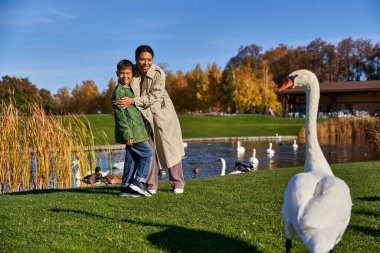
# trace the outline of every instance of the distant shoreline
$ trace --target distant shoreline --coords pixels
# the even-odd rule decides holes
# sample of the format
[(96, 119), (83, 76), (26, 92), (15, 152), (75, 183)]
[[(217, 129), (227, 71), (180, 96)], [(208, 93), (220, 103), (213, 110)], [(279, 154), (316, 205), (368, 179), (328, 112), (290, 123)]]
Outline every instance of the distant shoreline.
[[(244, 137), (214, 137), (192, 138), (185, 138), (184, 137), (183, 142), (191, 143), (208, 142), (216, 142), (237, 141), (237, 140), (244, 141), (265, 141), (274, 140), (272, 141), (279, 140), (287, 140), (287, 141), (291, 140), (298, 139), (298, 136), (277, 136), (279, 137), (273, 136), (246, 136)], [(103, 145), (95, 146), (94, 149), (97, 150), (109, 150), (107, 149), (115, 150), (125, 149), (125, 144), (116, 144), (112, 145)]]

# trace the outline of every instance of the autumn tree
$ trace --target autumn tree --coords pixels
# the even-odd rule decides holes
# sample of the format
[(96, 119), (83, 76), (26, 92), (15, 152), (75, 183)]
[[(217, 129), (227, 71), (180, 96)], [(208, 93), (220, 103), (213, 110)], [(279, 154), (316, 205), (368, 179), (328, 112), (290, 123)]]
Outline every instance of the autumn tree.
[(73, 103), (76, 105), (75, 112), (85, 114), (98, 113), (100, 110), (99, 100), (99, 96), (100, 96), (96, 85), (92, 80), (82, 81), (82, 85), (76, 85), (72, 92)]
[(208, 64), (206, 68), (205, 75), (207, 76), (208, 86), (208, 101), (205, 103), (207, 104), (209, 108), (213, 108), (213, 110), (220, 111), (221, 107), (221, 99), (223, 95), (223, 88), (221, 82), (222, 73), (221, 72), (218, 66), (215, 63), (211, 65)]
[[(186, 73), (186, 78), (188, 86), (186, 93), (187, 106), (187, 110), (191, 111), (195, 111), (204, 110), (206, 106), (204, 102), (199, 99), (197, 94), (199, 89), (201, 89), (204, 81), (204, 80), (208, 78), (206, 77), (204, 72), (201, 68), (199, 64), (197, 64), (194, 69)], [(201, 97), (203, 96), (199, 94), (200, 98)]]
[(369, 60), (366, 71), (366, 75), (368, 80), (380, 80), (380, 43), (376, 43), (373, 47), (372, 50), (372, 54), (369, 58)]
[(57, 106), (57, 112), (61, 114), (64, 114), (73, 112), (74, 109), (73, 100), (70, 94), (68, 87), (64, 87), (60, 89), (59, 89), (56, 94), (53, 95), (53, 99), (55, 102)]
[(111, 78), (108, 83), (108, 88), (103, 90), (99, 98), (99, 103), (100, 109), (102, 112), (103, 113), (112, 113), (113, 111), (112, 105), (110, 101), (111, 96), (116, 86), (116, 81)]

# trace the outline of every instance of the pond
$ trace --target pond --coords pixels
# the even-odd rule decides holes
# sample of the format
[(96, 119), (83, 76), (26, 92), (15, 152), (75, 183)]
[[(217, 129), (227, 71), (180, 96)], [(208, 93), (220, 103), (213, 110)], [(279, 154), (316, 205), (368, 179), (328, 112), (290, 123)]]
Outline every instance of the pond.
[[(226, 162), (226, 174), (230, 172), (234, 171), (234, 166), (237, 161), (247, 162), (253, 153), (253, 149), (256, 148), (256, 156), (259, 161), (258, 167), (254, 169), (263, 170), (300, 166), (304, 166), (305, 156), (305, 143), (298, 143), (298, 150), (292, 148), (293, 140), (281, 140), (277, 139), (271, 141), (273, 145), (272, 149), (276, 152), (271, 156), (267, 155), (266, 151), (269, 147), (269, 141), (240, 141), (241, 145), (245, 148), (245, 152), (237, 152), (237, 141), (227, 141), (189, 142), (185, 150), (186, 156), (183, 160), (183, 166), (185, 179), (201, 178), (220, 175), (222, 166), (220, 161), (216, 161), (220, 158), (224, 158)], [(380, 153), (376, 151), (375, 143), (360, 141), (342, 141), (338, 142), (325, 140), (320, 142), (323, 153), (330, 164), (376, 160), (380, 160)], [(114, 161), (124, 161), (124, 150), (117, 150), (114, 155)], [(168, 180), (168, 174), (160, 176), (160, 180)], [(193, 171), (196, 167), (201, 172), (195, 175)]]

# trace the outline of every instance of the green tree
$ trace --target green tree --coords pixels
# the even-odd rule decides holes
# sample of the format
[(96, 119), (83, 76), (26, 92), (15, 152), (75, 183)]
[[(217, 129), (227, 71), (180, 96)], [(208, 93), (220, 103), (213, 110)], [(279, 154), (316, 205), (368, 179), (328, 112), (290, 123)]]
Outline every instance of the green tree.
[(57, 105), (55, 101), (52, 96), (51, 92), (48, 90), (43, 88), (39, 90), (39, 94), (42, 100), (42, 104), (45, 111), (45, 112), (50, 113), (55, 113), (57, 109)]
[(20, 110), (25, 112), (27, 105), (31, 103), (35, 103), (40, 106), (42, 105), (42, 100), (39, 94), (37, 87), (28, 80), (28, 78), (20, 78), (12, 77), (5, 75), (7, 76), (3, 76), (0, 82), (0, 100), (8, 103), (12, 93), (14, 94), (15, 104)]

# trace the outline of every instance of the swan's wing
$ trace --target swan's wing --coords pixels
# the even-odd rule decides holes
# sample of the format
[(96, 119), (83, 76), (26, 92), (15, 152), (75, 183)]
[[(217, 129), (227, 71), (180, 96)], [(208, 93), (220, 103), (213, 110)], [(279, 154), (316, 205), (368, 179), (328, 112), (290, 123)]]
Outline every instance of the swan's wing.
[(303, 228), (309, 228), (322, 229), (328, 227), (332, 227), (347, 226), (350, 218), (352, 205), (349, 188), (343, 180), (333, 176), (329, 176), (322, 179), (317, 186), (313, 197), (305, 207), (303, 214), (300, 218), (299, 222)]
[(284, 208), (287, 208), (289, 213), (293, 216), (295, 215), (298, 216), (299, 212), (302, 212), (303, 208), (309, 201), (313, 197), (315, 190), (315, 188), (319, 182), (319, 178), (314, 175), (310, 173), (299, 173), (291, 178), (285, 190), (284, 197)]

